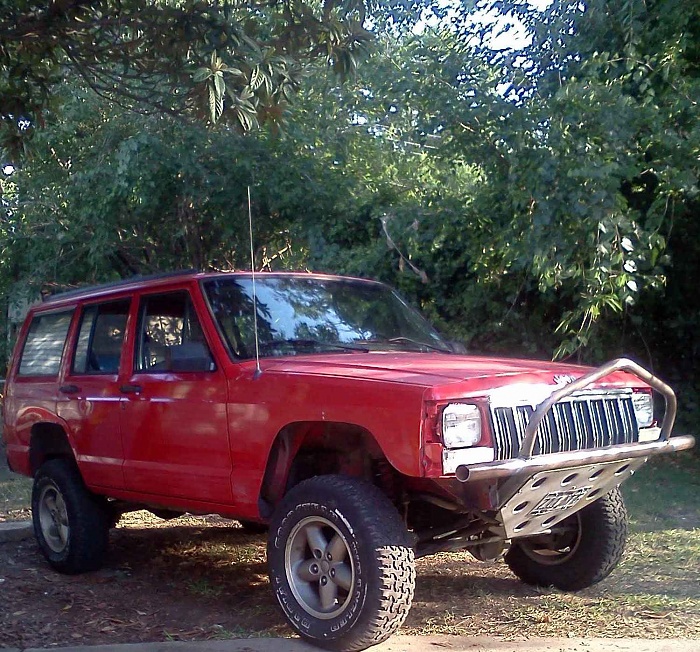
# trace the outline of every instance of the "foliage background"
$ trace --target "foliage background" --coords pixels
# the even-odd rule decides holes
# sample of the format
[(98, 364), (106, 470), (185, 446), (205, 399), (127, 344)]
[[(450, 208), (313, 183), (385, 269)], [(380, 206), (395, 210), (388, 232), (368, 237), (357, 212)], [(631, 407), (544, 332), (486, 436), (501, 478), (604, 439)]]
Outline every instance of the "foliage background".
[[(246, 48), (228, 47), (208, 32), (188, 48), (160, 42), (125, 51), (133, 32), (125, 33), (98, 69), (119, 79), (128, 60), (149, 76), (134, 76), (102, 93), (70, 57), (58, 31), (50, 54), (5, 38), (0, 45), (4, 162), (0, 248), (0, 282), (5, 298), (154, 271), (189, 267), (221, 269), (248, 267), (247, 186), (253, 194), (257, 269), (309, 269), (379, 278), (397, 286), (453, 338), (464, 340), (471, 350), (567, 358), (593, 362), (625, 353), (656, 370), (678, 387), (687, 425), (697, 420), (700, 387), (694, 371), (699, 361), (698, 226), (700, 162), (700, 5), (694, 0), (589, 0), (580, 4), (556, 0), (540, 11), (523, 0), (434, 2), (310, 3), (291, 18), (281, 5), (238, 4), (227, 14), (216, 13), (213, 31)], [(148, 17), (154, 30), (177, 9), (194, 20), (227, 5), (162, 1)], [(495, 49), (494, 33), (516, 17), (529, 35), (522, 49)], [(0, 20), (23, 26), (43, 3), (0, 3)], [(105, 21), (114, 7), (106, 1), (81, 3)], [(175, 54), (182, 65), (177, 76), (166, 64)], [(139, 11), (138, 0), (130, 1), (123, 11)]]

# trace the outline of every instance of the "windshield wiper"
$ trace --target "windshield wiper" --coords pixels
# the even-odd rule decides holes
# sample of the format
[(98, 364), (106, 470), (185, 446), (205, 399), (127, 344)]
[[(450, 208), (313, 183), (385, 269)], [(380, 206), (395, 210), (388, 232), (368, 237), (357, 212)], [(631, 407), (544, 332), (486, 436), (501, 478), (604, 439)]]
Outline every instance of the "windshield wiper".
[(360, 340), (369, 343), (387, 343), (396, 344), (405, 343), (420, 347), (424, 347), (433, 350), (444, 353), (452, 353), (446, 346), (445, 348), (432, 344), (424, 342), (403, 336), (392, 337), (392, 338), (368, 340)]
[(368, 353), (369, 349), (359, 346), (355, 346), (347, 344), (334, 343), (311, 339), (300, 339), (288, 338), (290, 339), (273, 340), (259, 343), (260, 348), (273, 348), (277, 346), (283, 345), (306, 347), (326, 347), (341, 350)]

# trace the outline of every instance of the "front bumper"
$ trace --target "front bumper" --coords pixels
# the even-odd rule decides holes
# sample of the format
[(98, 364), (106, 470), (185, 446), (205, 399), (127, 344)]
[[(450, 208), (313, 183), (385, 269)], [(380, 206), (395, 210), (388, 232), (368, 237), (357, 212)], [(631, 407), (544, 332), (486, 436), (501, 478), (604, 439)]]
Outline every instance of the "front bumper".
[(498, 480), (526, 473), (531, 474), (546, 470), (557, 470), (581, 466), (641, 458), (645, 460), (651, 456), (666, 453), (672, 453), (692, 448), (695, 443), (695, 438), (689, 435), (671, 437), (667, 440), (638, 444), (625, 444), (596, 449), (557, 453), (528, 457), (458, 466), (455, 473), (456, 477), (463, 482), (473, 482), (483, 480)]
[[(670, 437), (676, 414), (676, 398), (671, 388), (642, 367), (627, 359), (617, 359), (555, 391), (536, 408), (528, 423), (517, 458), (512, 459), (457, 465), (455, 474), (459, 481), (473, 483), (485, 481), (498, 486), (497, 497), (499, 515), (508, 538), (528, 536), (544, 532), (623, 482), (651, 456), (693, 448), (695, 441), (691, 435)], [(555, 403), (616, 371), (626, 371), (635, 375), (665, 397), (666, 408), (658, 440), (652, 442), (614, 445), (608, 447), (538, 455), (533, 455), (537, 430)]]

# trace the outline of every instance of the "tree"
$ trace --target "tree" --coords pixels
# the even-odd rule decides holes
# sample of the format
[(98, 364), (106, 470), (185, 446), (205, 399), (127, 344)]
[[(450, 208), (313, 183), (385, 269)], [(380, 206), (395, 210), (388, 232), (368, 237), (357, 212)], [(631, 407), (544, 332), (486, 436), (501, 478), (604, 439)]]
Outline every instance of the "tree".
[[(512, 104), (506, 112), (492, 112), (493, 120), (481, 114), (465, 111), (467, 130), (452, 132), (455, 152), (472, 147), (488, 125), (495, 132), (493, 154), (480, 162), (496, 194), (480, 193), (481, 210), (494, 219), (491, 252), (484, 260), (484, 268), (498, 275), (517, 273), (536, 280), (539, 296), (551, 294), (562, 310), (559, 329), (564, 338), (559, 355), (569, 354), (590, 343), (594, 328), (604, 315), (634, 316), (640, 297), (661, 293), (668, 271), (668, 238), (674, 223), (694, 205), (700, 174), (700, 142), (698, 129), (698, 30), (700, 6), (691, 0), (628, 0), (616, 3), (593, 0), (585, 4), (556, 1), (540, 13), (521, 0), (496, 4), (505, 15), (517, 15), (529, 28), (532, 44), (519, 52), (493, 52), (478, 42), (473, 54), (486, 60), (502, 82), (501, 92)], [(473, 42), (465, 20), (458, 30), (464, 43)]]
[[(540, 350), (598, 358), (632, 347), (647, 356), (645, 343), (654, 329), (644, 320), (649, 301), (664, 294), (675, 246), (669, 234), (696, 211), (699, 152), (697, 110), (697, 3), (631, 2), (618, 5), (591, 2), (585, 7), (556, 2), (544, 12), (536, 12), (523, 2), (500, 3), (504, 12), (517, 12), (530, 28), (534, 41), (522, 52), (493, 52), (485, 38), (476, 38), (468, 15), (456, 15), (450, 27), (392, 41), (386, 38), (355, 85), (314, 96), (314, 106), (334, 101), (333, 120), (328, 126), (315, 113), (311, 121), (334, 150), (325, 151), (375, 193), (364, 198), (367, 208), (364, 218), (357, 214), (351, 226), (329, 223), (313, 244), (312, 261), (355, 273), (361, 268), (394, 281), (428, 301), (444, 319), (458, 323), (460, 334), (487, 348), (528, 344)], [(425, 273), (430, 280), (426, 288), (413, 268)]]
[(305, 249), (299, 239), (299, 215), (310, 223), (337, 214), (338, 197), (345, 196), (342, 179), (290, 139), (244, 135), (223, 127), (214, 129), (169, 117), (143, 116), (116, 107), (87, 90), (74, 85), (64, 103), (63, 120), (35, 133), (32, 156), (5, 181), (6, 202), (0, 253), (3, 281), (20, 282), (36, 291), (88, 282), (96, 282), (167, 269), (250, 269), (247, 188), (251, 188), (257, 269), (304, 265)]
[(0, 0), (0, 114), (3, 126), (1, 145), (16, 153), (22, 150), (31, 131), (43, 125), (47, 115), (57, 110), (58, 89), (72, 78), (79, 78), (97, 94), (117, 104), (142, 113), (207, 117), (211, 121), (226, 120), (244, 132), (263, 121), (279, 121), (309, 62), (324, 61), (340, 74), (347, 73), (355, 64), (354, 54), (371, 36), (362, 25), (365, 13), (363, 0), (325, 0), (322, 4), (282, 0), (270, 2), (227, 0), (217, 1), (173, 0)]
[[(653, 348), (655, 327), (645, 319), (650, 309), (664, 316), (683, 307), (669, 281), (679, 282), (692, 266), (673, 259), (674, 251), (692, 252), (693, 216), (697, 211), (698, 150), (696, 5), (688, 0), (678, 0), (681, 20), (666, 1), (595, 2), (582, 6), (557, 2), (541, 13), (518, 1), (499, 3), (503, 12), (518, 13), (533, 34), (532, 44), (520, 52), (492, 51), (485, 34), (476, 34), (468, 14), (451, 12), (448, 23), (419, 33), (391, 18), (392, 7), (375, 14), (377, 43), (368, 59), (346, 85), (318, 71), (306, 81), (279, 135), (264, 130), (240, 137), (223, 122), (210, 131), (154, 115), (134, 120), (111, 105), (83, 98), (37, 140), (42, 152), (19, 173), (18, 232), (51, 234), (41, 202), (53, 196), (64, 234), (77, 234), (59, 253), (82, 261), (79, 273), (64, 282), (181, 264), (239, 266), (246, 261), (245, 187), (252, 182), (259, 242), (274, 254), (291, 243), (296, 265), (381, 278), (399, 286), (451, 332), (478, 348), (568, 354), (595, 359), (630, 348)], [(83, 232), (92, 234), (93, 253), (79, 240)], [(56, 232), (45, 241), (54, 249), (61, 241)], [(25, 237), (31, 251), (42, 238)], [(687, 335), (695, 322), (687, 318), (682, 330)], [(667, 306), (658, 300), (664, 294), (675, 299)], [(36, 255), (42, 265), (52, 256)]]

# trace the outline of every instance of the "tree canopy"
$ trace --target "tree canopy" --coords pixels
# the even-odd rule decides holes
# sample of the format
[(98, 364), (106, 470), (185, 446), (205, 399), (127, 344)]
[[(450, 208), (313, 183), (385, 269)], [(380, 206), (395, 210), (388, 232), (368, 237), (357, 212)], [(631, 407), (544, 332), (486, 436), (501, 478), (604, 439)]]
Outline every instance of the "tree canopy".
[[(700, 33), (700, 5), (694, 0), (590, 0), (584, 4), (556, 0), (541, 11), (521, 0), (495, 2), (355, 4), (137, 2), (57, 2), (48, 7), (0, 1), (3, 20), (38, 26), (47, 11), (64, 11), (53, 40), (11, 39), (1, 45), (3, 115), (21, 141), (32, 130), (31, 148), (3, 183), (5, 211), (2, 258), (3, 281), (70, 284), (174, 267), (248, 267), (246, 187), (252, 186), (257, 268), (293, 267), (374, 276), (399, 286), (448, 332), (476, 348), (596, 359), (631, 351), (650, 362), (671, 360), (680, 374), (700, 360), (693, 332), (700, 326), (700, 306), (692, 285), (698, 273), (697, 224), (700, 169)], [(522, 49), (494, 49), (484, 8), (523, 25), (530, 39)], [(138, 21), (152, 19), (154, 25), (178, 24), (171, 29), (137, 30)], [(71, 31), (83, 15), (91, 18), (75, 34)], [(23, 73), (17, 61), (35, 62)]]
[(20, 149), (29, 129), (44, 124), (47, 112), (56, 109), (61, 85), (75, 78), (107, 100), (136, 112), (195, 116), (213, 121), (225, 119), (244, 132), (257, 126), (260, 121), (277, 121), (309, 62), (322, 60), (344, 75), (354, 67), (354, 53), (370, 36), (362, 25), (366, 10), (363, 0), (326, 0), (322, 3), (295, 1), (222, 0), (218, 1), (183, 0), (0, 0), (0, 112), (4, 125), (2, 144), (14, 150)]

